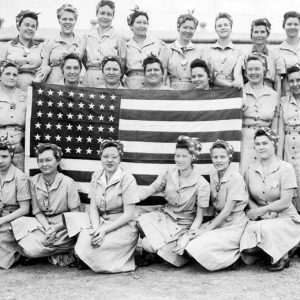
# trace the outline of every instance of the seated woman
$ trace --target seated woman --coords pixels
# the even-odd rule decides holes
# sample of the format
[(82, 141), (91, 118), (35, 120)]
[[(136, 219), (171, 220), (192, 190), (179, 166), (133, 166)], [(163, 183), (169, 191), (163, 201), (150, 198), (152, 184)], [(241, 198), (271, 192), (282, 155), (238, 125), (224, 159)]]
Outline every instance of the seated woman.
[(12, 163), (14, 152), (13, 146), (8, 142), (7, 138), (1, 137), (0, 140), (0, 268), (8, 269), (15, 263), (17, 262), (20, 256), (17, 243), (12, 233), (10, 222), (19, 218), (20, 217), (28, 214), (30, 207), (30, 200), (31, 198), (28, 178), (22, 171), (15, 167)]
[(176, 166), (166, 170), (148, 187), (141, 191), (140, 199), (143, 200), (156, 192), (163, 192), (167, 203), (161, 210), (141, 215), (138, 220), (138, 224), (142, 238), (143, 246), (146, 251), (156, 253), (165, 260), (173, 265), (178, 267), (182, 266), (188, 262), (188, 258), (183, 256), (183, 250), (181, 251), (181, 243), (178, 243), (189, 229), (197, 229), (202, 224), (204, 208), (208, 207), (210, 190), (208, 182), (201, 176), (201, 167), (193, 164), (199, 157), (202, 146), (198, 139), (185, 136), (180, 136), (177, 141), (175, 153), (175, 160)]
[(27, 97), (27, 93), (16, 87), (19, 73), (19, 67), (13, 61), (3, 61), (0, 65), (0, 136), (8, 136), (11, 143), (15, 150), (14, 151), (13, 162), (19, 169), (24, 170), (24, 156), (25, 158), (23, 144), (25, 133), (25, 121)]
[(122, 66), (121, 59), (117, 56), (105, 56), (102, 61), (101, 65), (102, 65), (103, 78), (104, 82), (103, 84), (97, 87), (98, 88), (119, 89), (124, 89), (124, 88), (121, 83), (122, 73)]
[(244, 210), (247, 204), (248, 196), (244, 180), (240, 173), (229, 163), (232, 159), (234, 151), (233, 147), (228, 143), (222, 140), (217, 140), (212, 146), (210, 151), (212, 160), (215, 170), (210, 176), (211, 194), (212, 202), (217, 212), (216, 218), (202, 225), (191, 242), (187, 245), (186, 250), (195, 260), (207, 269), (211, 271), (223, 269), (230, 266), (236, 262), (240, 256), (240, 240), (248, 220), (245, 214)]
[(247, 225), (241, 240), (240, 248), (243, 260), (247, 264), (251, 264), (262, 254), (269, 257), (272, 264), (266, 268), (270, 271), (279, 271), (289, 267), (289, 257), (288, 252), (300, 242), (300, 217), (292, 203), (292, 199), (297, 187), (297, 183), (295, 173), (291, 164), (283, 161), (278, 158), (275, 153), (278, 141), (278, 135), (268, 128), (257, 129), (254, 137), (255, 149), (260, 160), (248, 167), (245, 177), (250, 196), (249, 207), (247, 214), (251, 221)]
[(142, 64), (144, 72), (144, 87), (141, 89), (148, 90), (172, 90), (174, 89), (170, 87), (163, 84), (163, 67), (162, 63), (158, 57), (152, 54), (151, 55), (145, 58)]
[(191, 70), (191, 81), (194, 86), (194, 90), (210, 90), (210, 84), (212, 80), (212, 77), (210, 69), (207, 63), (203, 60), (199, 59), (196, 59), (192, 61), (190, 66)]
[(89, 196), (91, 200), (90, 205), (90, 220), (92, 229), (83, 229), (80, 233), (75, 248), (76, 253), (82, 261), (90, 267), (93, 271), (97, 272), (114, 273), (131, 271), (135, 269), (134, 254), (138, 239), (138, 231), (134, 221), (135, 215), (135, 203), (139, 202), (138, 191), (136, 181), (132, 175), (120, 167), (121, 159), (123, 155), (123, 144), (118, 141), (112, 140), (104, 140), (100, 146), (100, 155), (102, 164), (102, 168), (93, 174), (91, 184)]
[(69, 177), (64, 175), (58, 171), (59, 164), (61, 160), (62, 154), (62, 149), (54, 144), (45, 143), (37, 145), (36, 150), (37, 160), (41, 173), (32, 177), (30, 182), (32, 199), (32, 213), (35, 218), (22, 217), (12, 224), (15, 236), (21, 248), (23, 255), (29, 258), (48, 257), (49, 262), (63, 266), (68, 265), (74, 261), (73, 251), (74, 247), (74, 240), (69, 237), (63, 223), (63, 213), (70, 211), (80, 211), (80, 201), (75, 182)]
[(60, 81), (55, 84), (58, 84), (68, 86), (78, 87), (82, 86), (80, 83), (80, 75), (82, 68), (82, 63), (80, 57), (77, 55), (72, 53), (63, 57), (62, 62), (60, 66), (63, 77)]

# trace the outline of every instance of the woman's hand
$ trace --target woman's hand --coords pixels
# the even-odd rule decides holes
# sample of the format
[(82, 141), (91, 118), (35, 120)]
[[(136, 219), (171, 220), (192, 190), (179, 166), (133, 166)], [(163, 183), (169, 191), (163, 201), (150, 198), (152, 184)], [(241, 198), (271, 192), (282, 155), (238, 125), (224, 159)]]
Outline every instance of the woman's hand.
[(43, 82), (51, 71), (52, 68), (50, 66), (44, 65), (46, 66), (41, 66), (38, 68), (33, 81), (36, 82)]
[(45, 237), (45, 241), (42, 243), (46, 246), (50, 246), (53, 245), (53, 244), (56, 240), (57, 229), (56, 228), (54, 225), (51, 225), (47, 227)]
[(253, 208), (249, 209), (246, 213), (249, 219), (254, 221), (255, 220), (256, 220), (261, 216), (265, 214), (266, 213), (262, 211), (260, 207), (256, 208)]
[(240, 89), (244, 86), (243, 85), (241, 82), (237, 81), (233, 81), (231, 84), (231, 87), (234, 87)]
[(186, 247), (191, 240), (192, 240), (195, 233), (195, 231), (193, 230), (191, 230), (187, 232), (180, 237), (177, 242), (177, 245), (174, 251), (171, 251), (174, 253), (179, 255), (183, 255), (183, 253)]
[(89, 234), (93, 236), (91, 241), (91, 245), (94, 247), (99, 247), (102, 243), (105, 236), (107, 232), (106, 228), (105, 226), (101, 226), (97, 229), (93, 229), (91, 233)]

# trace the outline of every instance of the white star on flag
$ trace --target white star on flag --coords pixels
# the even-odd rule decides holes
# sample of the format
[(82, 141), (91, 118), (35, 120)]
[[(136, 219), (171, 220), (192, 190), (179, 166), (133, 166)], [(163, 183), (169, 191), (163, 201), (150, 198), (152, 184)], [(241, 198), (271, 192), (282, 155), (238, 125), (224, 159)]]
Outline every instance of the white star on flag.
[(72, 141), (72, 137), (71, 136), (67, 136), (66, 138), (67, 142), (71, 142)]
[(48, 118), (52, 118), (53, 114), (52, 112), (48, 112), (47, 115)]
[(112, 116), (110, 116), (109, 119), (110, 122), (113, 122), (114, 121), (114, 117)]
[(37, 102), (38, 106), (42, 106), (43, 105), (43, 101), (42, 100), (38, 100)]
[(43, 92), (44, 91), (40, 88), (38, 91), (38, 94), (42, 94)]
[(52, 96), (53, 95), (53, 91), (51, 90), (49, 90), (48, 93), (49, 96)]
[(72, 108), (74, 104), (75, 103), (69, 102), (68, 105), (69, 108)]
[(90, 136), (87, 138), (87, 142), (90, 143), (92, 142), (92, 138)]
[(59, 122), (57, 125), (56, 123), (56, 127), (59, 131), (62, 127), (62, 126)]
[(84, 108), (84, 103), (81, 102), (77, 105), (79, 105), (79, 108)]
[(70, 91), (72, 92), (69, 92), (69, 96), (72, 97), (74, 96), (74, 92)]
[(98, 115), (99, 121), (103, 121), (104, 120), (104, 116), (102, 115), (100, 115), (99, 117)]
[(73, 125), (69, 124), (67, 126), (67, 130), (72, 130)]
[(50, 140), (51, 137), (48, 133), (45, 137), (45, 140)]
[(116, 98), (116, 96), (114, 95), (109, 96), (111, 97), (111, 100), (115, 100)]
[(52, 107), (53, 103), (50, 99), (47, 103), (49, 107)]
[(100, 110), (104, 110), (105, 108), (105, 107), (103, 104), (99, 105), (100, 109)]
[(78, 120), (82, 120), (83, 116), (82, 114), (78, 114), (78, 116), (77, 114)]
[(90, 103), (89, 106), (90, 109), (93, 109), (95, 105), (92, 103)]
[(91, 154), (92, 152), (93, 151), (89, 148), (86, 150), (87, 154)]
[(46, 129), (51, 129), (52, 125), (49, 123), (46, 124)]
[(41, 128), (41, 124), (39, 122), (35, 124), (35, 127), (40, 129)]
[(70, 113), (67, 115), (68, 119), (72, 119), (73, 118), (73, 114)]
[(77, 142), (82, 142), (82, 137), (78, 136), (77, 138), (76, 136)]
[(80, 131), (82, 130), (82, 126), (80, 124), (77, 126), (77, 130)]
[(60, 141), (61, 140), (61, 136), (58, 135), (55, 137), (56, 141)]
[(88, 128), (88, 131), (92, 131), (93, 130), (93, 126), (90, 125), (86, 128)]
[(36, 140), (40, 140), (40, 136), (41, 135), (37, 134), (34, 136)]
[(61, 101), (57, 103), (58, 107), (63, 107), (63, 101), (62, 103)]
[(94, 116), (90, 114), (88, 116), (88, 120), (93, 120)]
[(105, 129), (101, 126), (99, 126), (98, 129), (99, 132), (103, 132), (103, 129)]
[(110, 105), (109, 108), (110, 110), (114, 110), (115, 108), (115, 106), (114, 105)]
[(66, 148), (65, 149), (66, 153), (71, 153), (71, 149), (68, 147)]
[[(97, 139), (98, 143), (100, 143), (104, 140), (100, 137)], [(99, 153), (98, 152), (98, 154), (99, 154)]]
[(40, 117), (42, 117), (43, 114), (40, 110), (38, 113), (37, 111), (37, 116)]
[(59, 119), (62, 119), (63, 115), (62, 113), (58, 113), (57, 115)]
[(84, 97), (84, 95), (81, 91), (81, 93), (79, 93), (79, 97), (82, 98)]
[(58, 94), (59, 96), (63, 96), (63, 92), (60, 90), (59, 89)]
[(80, 154), (82, 150), (79, 146), (76, 150), (77, 151), (75, 152)]
[(105, 99), (106, 96), (103, 94), (101, 94), (100, 97), (100, 99)]
[(109, 132), (114, 132), (115, 129), (111, 126), (109, 129)]
[(95, 97), (95, 95), (94, 94), (90, 94), (89, 97), (90, 99), (94, 99)]

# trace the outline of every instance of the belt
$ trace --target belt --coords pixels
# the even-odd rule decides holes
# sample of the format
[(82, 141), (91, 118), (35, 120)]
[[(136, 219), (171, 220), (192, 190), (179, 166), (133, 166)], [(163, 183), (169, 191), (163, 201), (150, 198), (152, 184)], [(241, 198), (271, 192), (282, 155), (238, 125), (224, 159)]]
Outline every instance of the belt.
[(129, 72), (125, 74), (129, 77), (134, 76), (139, 76), (144, 77), (144, 75), (145, 75), (143, 71), (137, 70), (133, 70), (131, 71), (127, 71)]
[(300, 134), (300, 128), (299, 130), (293, 129), (295, 130), (285, 131), (285, 134), (290, 134), (288, 135), (295, 134)]
[(191, 79), (188, 77), (177, 77), (173, 76), (175, 77), (170, 77), (171, 82), (191, 82)]
[(1, 129), (7, 130), (22, 131), (23, 131), (23, 127), (19, 126), (15, 125), (17, 126), (9, 125), (4, 125), (6, 126), (1, 126), (0, 129), (1, 132)]
[(29, 68), (20, 68), (19, 70), (19, 74), (28, 74), (35, 75), (36, 71), (35, 69)]
[(258, 129), (263, 128), (268, 126), (254, 125), (242, 125), (242, 128), (255, 128), (253, 129), (258, 128), (260, 128)]

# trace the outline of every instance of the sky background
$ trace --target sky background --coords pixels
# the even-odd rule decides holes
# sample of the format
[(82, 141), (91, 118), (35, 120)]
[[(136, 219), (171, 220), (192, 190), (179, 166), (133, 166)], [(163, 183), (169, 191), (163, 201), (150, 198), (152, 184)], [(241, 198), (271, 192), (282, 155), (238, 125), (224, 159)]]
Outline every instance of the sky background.
[[(285, 11), (292, 10), (300, 11), (300, 0), (115, 0), (116, 6), (116, 14), (112, 25), (117, 29), (128, 30), (126, 18), (132, 8), (137, 4), (141, 10), (147, 11), (150, 18), (150, 30), (157, 31), (172, 31), (176, 30), (176, 20), (179, 14), (187, 12), (188, 9), (195, 9), (194, 15), (198, 18), (200, 22), (207, 22), (206, 31), (214, 31), (214, 18), (218, 12), (223, 11), (230, 13), (233, 17), (234, 21), (233, 31), (240, 32), (249, 32), (251, 21), (256, 18), (263, 17), (267, 17), (272, 22), (272, 33), (283, 33), (282, 24), (282, 18)], [(10, 28), (15, 27), (15, 17), (21, 9), (30, 9), (40, 13), (40, 28), (58, 28), (58, 24), (56, 16), (56, 9), (65, 3), (69, 3), (78, 8), (79, 16), (76, 26), (77, 29), (82, 29), (86, 30), (91, 28), (91, 19), (95, 19), (95, 8), (98, 2), (97, 0), (0, 0), (0, 17), (5, 19), (1, 33), (5, 33), (5, 28)]]

